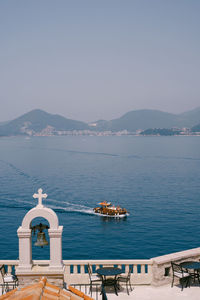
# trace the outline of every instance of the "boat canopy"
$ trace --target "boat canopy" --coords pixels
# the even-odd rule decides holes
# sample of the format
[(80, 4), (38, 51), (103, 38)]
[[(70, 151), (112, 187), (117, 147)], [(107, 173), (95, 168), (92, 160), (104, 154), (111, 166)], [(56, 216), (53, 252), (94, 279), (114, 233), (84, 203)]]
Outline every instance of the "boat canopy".
[(112, 203), (108, 203), (105, 201), (98, 203), (103, 206), (110, 206), (111, 204)]

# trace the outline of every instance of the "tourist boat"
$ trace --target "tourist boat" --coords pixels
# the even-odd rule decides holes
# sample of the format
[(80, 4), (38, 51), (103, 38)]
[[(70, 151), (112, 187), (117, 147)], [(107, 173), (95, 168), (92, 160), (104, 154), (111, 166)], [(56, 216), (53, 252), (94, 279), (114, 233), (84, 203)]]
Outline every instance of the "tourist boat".
[(118, 217), (122, 217), (127, 216), (128, 211), (124, 208), (119, 207), (121, 206), (116, 206), (116, 207), (109, 202), (104, 201), (98, 204), (102, 205), (93, 209), (95, 213), (105, 216)]

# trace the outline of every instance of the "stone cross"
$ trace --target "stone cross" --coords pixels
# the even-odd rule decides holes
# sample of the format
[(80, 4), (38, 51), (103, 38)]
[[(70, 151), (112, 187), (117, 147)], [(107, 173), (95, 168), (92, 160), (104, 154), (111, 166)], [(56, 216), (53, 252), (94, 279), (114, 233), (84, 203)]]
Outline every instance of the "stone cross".
[(41, 187), (39, 190), (38, 188), (38, 194), (34, 193), (36, 194), (33, 194), (33, 198), (38, 198), (38, 203), (37, 207), (43, 207), (42, 203), (42, 199), (45, 198), (47, 198), (47, 194), (42, 194), (43, 189), (42, 191)]

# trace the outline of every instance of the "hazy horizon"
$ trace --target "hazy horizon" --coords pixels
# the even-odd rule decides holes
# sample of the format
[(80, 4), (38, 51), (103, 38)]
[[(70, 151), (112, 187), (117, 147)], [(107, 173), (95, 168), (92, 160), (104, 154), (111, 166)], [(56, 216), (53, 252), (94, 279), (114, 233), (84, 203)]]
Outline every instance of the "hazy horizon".
[(200, 21), (199, 14), (200, 2), (196, 0), (153, 0), (149, 1), (145, 0), (126, 1), (114, 0), (95, 2), (91, 0), (57, 1), (51, 0), (19, 1), (0, 1), (0, 35), (1, 39), (0, 56), (0, 122), (12, 120), (23, 114), (36, 108), (71, 119), (89, 122), (101, 119), (109, 120), (117, 118), (132, 110), (147, 109), (154, 109), (176, 114), (191, 110), (200, 106), (200, 61), (199, 57), (200, 49), (200, 39), (199, 35)]

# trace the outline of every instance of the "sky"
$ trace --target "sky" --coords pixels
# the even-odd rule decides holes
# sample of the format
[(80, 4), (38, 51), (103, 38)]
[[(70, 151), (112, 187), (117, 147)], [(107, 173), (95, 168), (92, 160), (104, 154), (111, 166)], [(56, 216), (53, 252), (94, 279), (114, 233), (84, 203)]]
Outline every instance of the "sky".
[(13, 119), (33, 109), (37, 108), (72, 119), (89, 122), (104, 119), (109, 120), (120, 117), (128, 111), (142, 109), (156, 109), (168, 112), (179, 113), (193, 109), (200, 106), (200, 20), (199, 16), (200, 6), (200, 0), (60, 0), (0, 0), (0, 122)]

